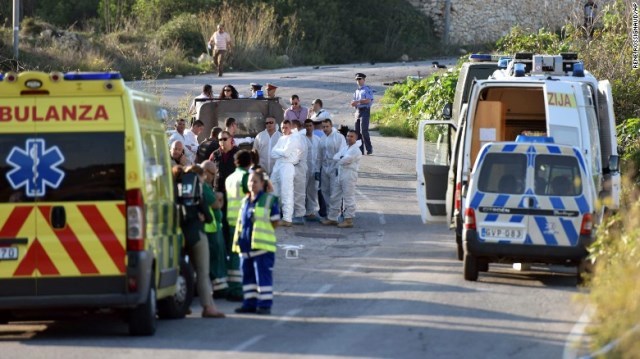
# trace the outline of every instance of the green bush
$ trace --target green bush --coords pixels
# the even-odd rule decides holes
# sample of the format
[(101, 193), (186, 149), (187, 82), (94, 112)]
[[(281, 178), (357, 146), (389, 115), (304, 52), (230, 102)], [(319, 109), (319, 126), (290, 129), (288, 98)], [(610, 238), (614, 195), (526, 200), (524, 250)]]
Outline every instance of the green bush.
[(157, 32), (157, 38), (162, 46), (166, 48), (170, 47), (175, 44), (181, 47), (188, 56), (198, 56), (202, 53), (207, 51), (206, 45), (200, 32), (198, 27), (193, 25), (198, 21), (197, 16), (185, 13), (184, 13), (179, 15), (160, 27)]
[(408, 137), (416, 137), (419, 121), (423, 119), (441, 119), (442, 110), (445, 104), (453, 102), (462, 59), (458, 65), (449, 71), (435, 73), (424, 79), (418, 80), (409, 79), (404, 83), (395, 85), (387, 89), (381, 100), (382, 109), (373, 113), (373, 121), (378, 123), (381, 135), (398, 135)]

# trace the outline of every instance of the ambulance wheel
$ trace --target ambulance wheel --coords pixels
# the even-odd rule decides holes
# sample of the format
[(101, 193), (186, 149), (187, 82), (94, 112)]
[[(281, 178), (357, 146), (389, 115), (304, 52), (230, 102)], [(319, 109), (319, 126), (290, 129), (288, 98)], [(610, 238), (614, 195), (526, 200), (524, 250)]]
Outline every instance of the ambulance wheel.
[(177, 279), (176, 288), (176, 293), (173, 295), (158, 302), (158, 316), (162, 319), (181, 319), (185, 317), (191, 305), (194, 295), (194, 289), (195, 285), (194, 276), (194, 271), (191, 265), (184, 260), (180, 260), (180, 271)]
[[(155, 333), (157, 324), (156, 315), (157, 308), (155, 283), (152, 279), (145, 301), (129, 311), (129, 331), (132, 336), (149, 336)], [(152, 274), (151, 279), (156, 277)]]
[(478, 277), (478, 265), (477, 258), (469, 253), (465, 253), (464, 256), (463, 265), (464, 279), (468, 281), (477, 281)]

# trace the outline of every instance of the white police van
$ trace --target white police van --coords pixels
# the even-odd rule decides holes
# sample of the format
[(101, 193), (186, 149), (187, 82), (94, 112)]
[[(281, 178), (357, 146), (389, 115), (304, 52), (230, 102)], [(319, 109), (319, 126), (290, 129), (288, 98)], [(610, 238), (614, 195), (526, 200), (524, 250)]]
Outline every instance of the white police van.
[(587, 247), (592, 243), (592, 231), (596, 190), (590, 178), (586, 160), (577, 147), (556, 144), (551, 137), (535, 137), (519, 136), (515, 142), (497, 142), (483, 145), (471, 175), (466, 200), (463, 226), (464, 262), (464, 279), (472, 281), (477, 280), (479, 271), (486, 271), (490, 262), (511, 263), (554, 263), (580, 266), (587, 255)]
[[(417, 191), (423, 222), (446, 221), (455, 232), (459, 259), (463, 257), (462, 238), (462, 225), (470, 174), (482, 145), (492, 142), (514, 141), (517, 136), (523, 134), (554, 137), (557, 143), (578, 147), (586, 163), (588, 177), (598, 194), (593, 200), (597, 208), (595, 222), (599, 223), (605, 208), (615, 209), (619, 206), (620, 176), (618, 169), (617, 141), (610, 85), (607, 81), (599, 81), (583, 67), (576, 54), (569, 53), (557, 55), (536, 55), (529, 53), (516, 53), (513, 60), (502, 62), (503, 69), (497, 70), (489, 79), (476, 81), (470, 93), (468, 103), (463, 105), (458, 119), (451, 121), (421, 121), (418, 131), (417, 169), (418, 179)], [(440, 140), (436, 157), (429, 153), (430, 140)]]

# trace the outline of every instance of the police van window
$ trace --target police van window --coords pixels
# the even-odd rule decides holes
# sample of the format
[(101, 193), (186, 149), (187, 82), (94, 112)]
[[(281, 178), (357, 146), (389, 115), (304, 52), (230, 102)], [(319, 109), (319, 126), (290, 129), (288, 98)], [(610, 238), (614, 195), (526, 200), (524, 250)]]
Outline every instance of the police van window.
[(31, 134), (13, 134), (9, 136), (0, 136), (0, 202), (31, 202), (35, 200), (44, 202), (63, 201), (125, 200), (124, 151), (124, 132), (100, 133), (50, 133), (37, 135)]
[(578, 162), (576, 158), (572, 156), (546, 155), (537, 155), (535, 161), (535, 193), (539, 195), (560, 196), (576, 196), (582, 194), (582, 180)]
[(527, 158), (525, 154), (509, 153), (488, 153), (481, 164), (480, 172), (478, 176), (478, 189), (483, 192), (507, 194), (523, 194), (525, 189)]

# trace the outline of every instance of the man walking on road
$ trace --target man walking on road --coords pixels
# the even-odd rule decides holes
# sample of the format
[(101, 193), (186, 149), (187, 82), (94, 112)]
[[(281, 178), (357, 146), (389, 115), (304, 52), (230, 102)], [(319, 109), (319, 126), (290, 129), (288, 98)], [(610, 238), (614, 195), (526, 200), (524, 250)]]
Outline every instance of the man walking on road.
[(343, 213), (344, 221), (336, 226), (340, 228), (352, 228), (356, 209), (355, 190), (358, 174), (359, 164), (362, 154), (359, 148), (361, 145), (361, 141), (357, 139), (357, 133), (353, 130), (349, 130), (347, 137), (347, 143), (348, 147), (344, 147), (332, 157), (338, 163), (338, 182), (330, 200), (331, 206), (329, 210), (329, 218), (337, 218), (340, 211), (340, 206), (342, 199), (344, 205)]
[(373, 152), (369, 134), (370, 109), (373, 102), (373, 90), (365, 84), (366, 75), (362, 73), (357, 73), (355, 77), (358, 87), (358, 89), (354, 92), (353, 99), (350, 105), (355, 108), (355, 129), (358, 134), (359, 139), (361, 139), (363, 144), (360, 148), (363, 155), (366, 148), (367, 155), (371, 155)]
[(224, 31), (224, 25), (220, 23), (217, 27), (217, 31), (212, 35), (208, 43), (208, 46), (210, 49), (213, 42), (213, 60), (214, 64), (217, 68), (218, 76), (221, 77), (223, 73), (223, 63), (225, 55), (227, 51), (231, 50), (231, 38), (230, 34)]

